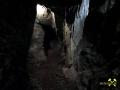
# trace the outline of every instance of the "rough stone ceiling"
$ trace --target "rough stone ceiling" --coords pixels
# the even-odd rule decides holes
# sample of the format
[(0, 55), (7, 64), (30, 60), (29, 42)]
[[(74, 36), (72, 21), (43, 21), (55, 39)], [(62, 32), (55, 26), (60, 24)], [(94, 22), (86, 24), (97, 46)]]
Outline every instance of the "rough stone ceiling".
[[(53, 11), (57, 14), (62, 18), (65, 19), (67, 17), (69, 19), (68, 23), (72, 24), (74, 21), (75, 16), (77, 12), (78, 11), (79, 11), (82, 1), (83, 0), (38, 0), (38, 3), (52, 9), (52, 11)], [(65, 12), (66, 14), (68, 16), (65, 16)]]
[(49, 6), (52, 7), (50, 6), (55, 7), (61, 7), (61, 8), (74, 6), (75, 5), (80, 5), (82, 0), (40, 0), (39, 3), (45, 5), (45, 6)]

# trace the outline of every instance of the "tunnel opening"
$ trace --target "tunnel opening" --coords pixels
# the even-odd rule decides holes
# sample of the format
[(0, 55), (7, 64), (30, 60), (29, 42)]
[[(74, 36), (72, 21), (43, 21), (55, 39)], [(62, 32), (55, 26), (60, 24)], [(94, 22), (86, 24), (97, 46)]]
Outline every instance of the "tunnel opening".
[[(64, 61), (64, 56), (63, 47), (61, 43), (61, 41), (57, 35), (56, 37), (58, 31), (57, 30), (56, 24), (55, 21), (55, 15), (53, 11), (51, 9), (52, 17), (48, 18), (48, 14), (47, 10), (50, 9), (46, 7), (39, 4), (37, 4), (37, 13), (34, 25), (33, 34), (30, 48), (29, 53), (29, 60), (28, 69), (33, 73), (29, 73), (29, 74), (31, 78), (31, 82), (33, 86), (34, 87), (43, 89), (47, 90), (51, 89), (50, 88), (54, 90), (58, 89), (61, 90), (65, 89), (70, 88), (70, 87), (75, 88), (75, 84), (73, 85), (71, 85), (73, 82), (72, 83), (67, 80), (64, 75), (62, 71), (63, 65), (65, 64), (61, 64), (61, 61), (65, 62)], [(35, 70), (34, 72), (33, 70), (34, 68)], [(47, 50), (47, 51), (44, 50), (48, 49)], [(32, 71), (31, 69), (29, 68), (32, 68)], [(41, 83), (38, 83), (39, 82)]]
[[(39, 4), (38, 3), (36, 7), (37, 13), (35, 21), (34, 28), (35, 29), (39, 29), (40, 30), (41, 29), (43, 32), (43, 37), (44, 35), (42, 42), (43, 40), (43, 45), (44, 51), (46, 56), (48, 56), (48, 50), (54, 48), (55, 48), (55, 41), (57, 45), (57, 42), (59, 42), (58, 39), (58, 34), (56, 25), (55, 14), (51, 9), (46, 7)], [(41, 26), (41, 28), (36, 28), (38, 27), (36, 26)]]

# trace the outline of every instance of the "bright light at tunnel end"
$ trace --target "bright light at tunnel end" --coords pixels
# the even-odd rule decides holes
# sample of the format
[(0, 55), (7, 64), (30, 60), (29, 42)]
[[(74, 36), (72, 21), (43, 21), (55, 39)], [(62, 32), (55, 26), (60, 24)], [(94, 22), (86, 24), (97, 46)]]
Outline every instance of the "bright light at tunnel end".
[(43, 6), (39, 4), (38, 3), (36, 9), (37, 7), (37, 16), (40, 16), (44, 14), (46, 10), (46, 7)]

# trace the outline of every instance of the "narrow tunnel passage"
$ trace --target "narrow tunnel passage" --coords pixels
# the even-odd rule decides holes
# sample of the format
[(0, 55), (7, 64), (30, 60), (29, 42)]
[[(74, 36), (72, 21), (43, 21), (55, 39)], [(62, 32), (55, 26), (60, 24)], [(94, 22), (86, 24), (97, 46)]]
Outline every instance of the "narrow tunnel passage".
[[(44, 50), (45, 47), (44, 47), (43, 43), (45, 39), (44, 38), (46, 33), (45, 33), (43, 25), (43, 24), (38, 23), (44, 19), (42, 16), (38, 16), (34, 25), (34, 28), (33, 33), (31, 46), (29, 52), (29, 57), (28, 68), (30, 73), (29, 73), (34, 90), (77, 90), (77, 86), (76, 86), (75, 82), (65, 77), (64, 72), (63, 74), (64, 64), (63, 64), (59, 62), (64, 61), (65, 55), (64, 57), (64, 52), (63, 47), (60, 41), (55, 42), (53, 41), (49, 42), (53, 44), (51, 44), (51, 49), (48, 50), (48, 54), (46, 57)], [(42, 22), (46, 25), (48, 23), (46, 23), (47, 21)], [(44, 13), (40, 13), (43, 14), (41, 15), (46, 14), (45, 10)], [(51, 33), (47, 33), (50, 35), (52, 35), (52, 31)], [(46, 10), (46, 7), (42, 7), (45, 8)], [(49, 28), (46, 29), (50, 30)]]

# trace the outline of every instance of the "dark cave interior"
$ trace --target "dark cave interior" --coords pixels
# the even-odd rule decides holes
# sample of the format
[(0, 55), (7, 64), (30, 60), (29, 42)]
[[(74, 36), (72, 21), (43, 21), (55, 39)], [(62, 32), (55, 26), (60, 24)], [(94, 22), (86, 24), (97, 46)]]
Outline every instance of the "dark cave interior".
[[(57, 0), (0, 0), (0, 12), (1, 10), (0, 17), (0, 90), (120, 90), (120, 16), (119, 12), (120, 8), (120, 0), (63, 0), (65, 1), (60, 0), (56, 1)], [(56, 24), (58, 31), (58, 35), (60, 39), (61, 44), (61, 48), (57, 51), (48, 51), (53, 54), (51, 54), (48, 59), (50, 63), (46, 63), (43, 67), (40, 63), (38, 70), (39, 72), (44, 74), (38, 77), (45, 78), (46, 82), (42, 83), (38, 80), (40, 83), (38, 87), (34, 87), (31, 82), (28, 67), (27, 67), (30, 46), (32, 41), (33, 30), (36, 16), (36, 7), (37, 3), (43, 5), (51, 9), (55, 14)], [(82, 1), (90, 1), (89, 6), (89, 12), (85, 19), (84, 26), (82, 34), (82, 38), (76, 47), (74, 53), (70, 53), (70, 55), (74, 55), (73, 61), (75, 59), (74, 63), (70, 64), (66, 63), (65, 59), (57, 61), (61, 65), (56, 64), (56, 59), (61, 58), (56, 54), (60, 54), (63, 52), (68, 55), (70, 47), (66, 52), (67, 45), (64, 44), (64, 32), (63, 28), (65, 25), (65, 20), (68, 26), (74, 26), (75, 18), (81, 7)], [(77, 77), (73, 82), (68, 80), (66, 81), (62, 80), (66, 83), (61, 84), (66, 87), (61, 87), (60, 89), (58, 85), (54, 85), (56, 78), (54, 78), (54, 74), (57, 70), (61, 72), (59, 68), (55, 69), (58, 65), (63, 68), (63, 74), (68, 69), (72, 71), (74, 67), (76, 71), (73, 71), (73, 76)], [(117, 79), (117, 87), (102, 86), (98, 85), (99, 81), (103, 79), (106, 80), (110, 77)], [(51, 80), (47, 81), (49, 77), (45, 76), (51, 72), (53, 76)], [(65, 78), (61, 73), (59, 77)], [(99, 9), (103, 6), (103, 12)], [(45, 89), (41, 87), (43, 83)], [(40, 69), (46, 67), (49, 69)], [(50, 86), (55, 88), (50, 89), (49, 86)], [(51, 61), (55, 59), (55, 62)], [(37, 70), (36, 66), (34, 70)], [(53, 81), (53, 86), (51, 82), (51, 81)], [(82, 29), (79, 28), (78, 31)], [(33, 67), (31, 66), (29, 69)], [(73, 33), (69, 34), (72, 35)], [(71, 41), (71, 35), (70, 38)], [(74, 28), (73, 31), (74, 33)]]

